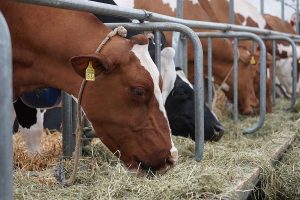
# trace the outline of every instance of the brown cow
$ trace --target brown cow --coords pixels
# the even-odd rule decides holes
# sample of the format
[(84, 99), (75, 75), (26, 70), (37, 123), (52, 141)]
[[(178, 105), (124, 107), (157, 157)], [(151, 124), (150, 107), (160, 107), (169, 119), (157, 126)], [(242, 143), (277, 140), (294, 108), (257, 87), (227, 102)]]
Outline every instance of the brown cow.
[(82, 108), (95, 129), (97, 135), (107, 147), (123, 161), (130, 170), (166, 170), (177, 161), (177, 150), (173, 144), (159, 85), (159, 73), (148, 52), (148, 39), (143, 35), (135, 36), (129, 40), (116, 36), (109, 40), (99, 53), (93, 53), (99, 44), (111, 30), (102, 23), (93, 15), (89, 13), (23, 4), (5, 0), (0, 0), (0, 9), (3, 13), (8, 23), (12, 38), (13, 54), (13, 95), (15, 99), (25, 92), (41, 87), (49, 86), (62, 89), (77, 98), (88, 62), (91, 61), (95, 70), (95, 81), (88, 82), (84, 90), (82, 100)]
[[(244, 25), (263, 28), (286, 33), (295, 34), (292, 25), (287, 22), (283, 23), (281, 19), (275, 16), (269, 15), (270, 14), (261, 15), (259, 11), (251, 4), (244, 0), (235, 1), (235, 11), (240, 19)], [(280, 41), (276, 41), (276, 56), (277, 54), (276, 61), (276, 75), (283, 86), (288, 93), (291, 93), (292, 83), (292, 79), (291, 75), (292, 67), (291, 68), (292, 60), (291, 58), (292, 54), (292, 50), (291, 46), (287, 41), (283, 40), (278, 40)], [(269, 41), (265, 42), (268, 53), (272, 53), (272, 43)], [(297, 45), (297, 58), (300, 59), (300, 49)]]
[[(238, 97), (239, 109), (240, 113), (245, 114), (249, 114), (253, 112), (253, 108), (258, 108), (258, 100), (255, 94), (253, 86), (253, 79), (254, 79), (252, 71), (251, 66), (249, 66), (250, 52), (240, 51), (240, 58), (238, 62), (239, 66), (239, 77), (238, 83), (239, 87), (238, 91), (239, 95)], [(214, 79), (217, 84), (221, 84), (224, 80), (228, 73), (230, 73), (231, 69), (233, 65), (233, 50), (231, 41), (227, 39), (213, 39), (212, 45), (213, 53), (213, 73)], [(199, 3), (200, 2), (183, 1), (183, 10), (184, 18), (194, 20), (209, 21), (213, 22), (215, 18), (206, 13)], [(134, 7), (136, 8), (143, 9), (167, 15), (171, 16), (175, 16), (175, 12), (172, 10), (168, 4), (164, 4), (161, 0), (156, 0), (150, 4), (147, 0), (134, 0)], [(226, 83), (229, 87), (225, 92), (229, 100), (233, 101), (233, 74), (231, 73)], [(201, 39), (204, 51), (204, 65), (207, 66), (207, 39)], [(188, 56), (190, 66), (194, 59), (192, 45), (189, 45)], [(192, 82), (193, 78), (193, 67), (189, 67), (189, 78)], [(171, 34), (169, 33), (167, 36), (168, 43), (171, 44)], [(210, 31), (212, 30), (196, 29), (194, 30), (201, 31)], [(205, 74), (207, 68), (205, 66)]]
[[(215, 22), (230, 23), (229, 14), (229, 2), (226, 0), (201, 0), (201, 5), (205, 10), (208, 13), (210, 13), (210, 16), (214, 15), (216, 20)], [(244, 48), (250, 52), (251, 52), (251, 59), (254, 59), (254, 62), (249, 62), (252, 63), (251, 67), (252, 67), (254, 75), (254, 87), (256, 96), (259, 97), (260, 95), (260, 69), (259, 71), (260, 63), (260, 55), (259, 51), (253, 52), (253, 41), (245, 40), (241, 40), (243, 41), (239, 41), (239, 47), (240, 51)], [(272, 82), (271, 78), (268, 78), (266, 84), (267, 84), (266, 99), (266, 111), (269, 113), (273, 112), (272, 111), (272, 95), (271, 90), (272, 86)], [(242, 25), (242, 23), (239, 15), (235, 15), (235, 24), (240, 25)], [(272, 65), (271, 64), (266, 66), (270, 69)], [(270, 63), (271, 60), (268, 60), (268, 63)]]

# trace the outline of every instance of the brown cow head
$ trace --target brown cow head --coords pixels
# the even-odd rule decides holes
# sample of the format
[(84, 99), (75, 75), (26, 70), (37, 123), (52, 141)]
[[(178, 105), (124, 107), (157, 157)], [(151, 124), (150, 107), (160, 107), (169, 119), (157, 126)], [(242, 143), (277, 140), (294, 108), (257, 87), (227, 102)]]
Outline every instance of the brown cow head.
[(91, 60), (95, 71), (95, 81), (89, 81), (86, 86), (83, 95), (82, 102), (82, 106), (88, 118), (92, 123), (97, 135), (108, 148), (118, 156), (126, 165), (129, 169), (156, 170), (166, 170), (176, 162), (177, 158), (177, 149), (175, 148), (171, 139), (171, 133), (162, 98), (160, 87), (160, 78), (159, 73), (148, 52), (148, 39), (142, 35), (138, 35), (129, 40), (125, 40), (115, 37), (105, 45), (101, 52), (88, 55), (75, 56), (71, 59), (71, 63), (76, 72), (82, 77), (85, 78), (85, 70)]
[[(238, 104), (239, 112), (242, 114), (246, 115), (253, 114), (256, 108), (258, 108), (258, 100), (255, 94), (254, 85), (254, 74), (252, 73), (252, 69), (250, 65), (239, 60), (238, 63)], [(233, 102), (233, 70), (231, 73), (228, 71), (230, 71), (232, 67), (232, 63), (218, 63), (218, 61), (214, 61), (214, 68), (221, 68), (217, 70), (220, 72), (219, 75), (215, 75), (214, 77), (217, 84), (222, 84), (221, 87), (230, 101)], [(223, 85), (224, 78), (228, 73), (230, 73), (229, 78), (227, 80)]]

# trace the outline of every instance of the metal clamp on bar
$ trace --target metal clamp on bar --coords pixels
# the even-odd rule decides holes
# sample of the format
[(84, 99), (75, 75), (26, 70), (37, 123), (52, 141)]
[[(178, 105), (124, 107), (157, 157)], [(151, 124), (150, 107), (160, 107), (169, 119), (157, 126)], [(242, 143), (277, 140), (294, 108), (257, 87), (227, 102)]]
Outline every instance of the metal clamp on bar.
[[(260, 50), (260, 111), (259, 120), (253, 127), (245, 129), (244, 132), (246, 134), (250, 134), (255, 132), (260, 129), (263, 125), (265, 120), (266, 106), (266, 48), (264, 43), (260, 37), (252, 33), (244, 32), (198, 32), (197, 35), (202, 38), (210, 38), (208, 37), (215, 38), (250, 38), (257, 42), (259, 44)], [(238, 86), (237, 85), (237, 80), (238, 79), (234, 78), (234, 85)], [(237, 105), (237, 99), (235, 97), (234, 105), (238, 106)], [(233, 92), (237, 94), (237, 91)], [(237, 90), (237, 87), (236, 88), (235, 90)]]
[(1, 12), (0, 13), (0, 76), (1, 83), (0, 90), (0, 125), (1, 129), (0, 150), (1, 154), (0, 159), (0, 196), (1, 200), (9, 200), (13, 199), (13, 161), (12, 135), (13, 118), (12, 109), (12, 53), (11, 40), (9, 30), (6, 22)]
[[(262, 36), (261, 38), (264, 40), (284, 40), (290, 43), (292, 47), (293, 62), (292, 79), (292, 95), (290, 107), (287, 109), (293, 110), (296, 102), (297, 94), (297, 48), (295, 42), (295, 41), (288, 37), (284, 36), (275, 35), (271, 35), (269, 36)], [(274, 78), (273, 80), (275, 80)]]
[(106, 25), (112, 28), (116, 27), (121, 25), (130, 30), (143, 31), (157, 31), (155, 30), (164, 31), (175, 31), (180, 32), (186, 35), (192, 42), (194, 46), (194, 55), (200, 55), (195, 57), (194, 64), (194, 80), (195, 116), (195, 157), (196, 161), (200, 161), (203, 157), (204, 137), (204, 102), (203, 71), (203, 51), (202, 46), (200, 40), (197, 35), (193, 31), (193, 30), (186, 26), (180, 24), (172, 23), (147, 23), (143, 24), (121, 23), (106, 23)]

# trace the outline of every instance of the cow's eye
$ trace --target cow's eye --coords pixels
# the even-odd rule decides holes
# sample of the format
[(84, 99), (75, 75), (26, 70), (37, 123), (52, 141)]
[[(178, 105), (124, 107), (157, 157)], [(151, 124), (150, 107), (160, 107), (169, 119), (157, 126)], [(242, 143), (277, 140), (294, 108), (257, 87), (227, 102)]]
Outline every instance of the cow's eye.
[(145, 96), (146, 92), (146, 90), (142, 87), (135, 87), (131, 89), (131, 91), (134, 96), (138, 98), (140, 98), (144, 96)]

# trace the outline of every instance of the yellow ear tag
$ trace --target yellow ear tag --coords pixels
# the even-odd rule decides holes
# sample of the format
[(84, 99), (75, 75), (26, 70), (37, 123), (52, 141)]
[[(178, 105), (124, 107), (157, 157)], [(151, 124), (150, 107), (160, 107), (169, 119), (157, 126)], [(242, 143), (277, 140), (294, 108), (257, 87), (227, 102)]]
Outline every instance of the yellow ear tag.
[(300, 59), (298, 59), (298, 63), (300, 64)]
[(250, 62), (251, 65), (255, 65), (256, 63), (254, 56), (252, 56)]
[(85, 75), (85, 79), (88, 81), (95, 81), (95, 71), (92, 65), (92, 63), (90, 60), (87, 69), (86, 67)]

